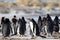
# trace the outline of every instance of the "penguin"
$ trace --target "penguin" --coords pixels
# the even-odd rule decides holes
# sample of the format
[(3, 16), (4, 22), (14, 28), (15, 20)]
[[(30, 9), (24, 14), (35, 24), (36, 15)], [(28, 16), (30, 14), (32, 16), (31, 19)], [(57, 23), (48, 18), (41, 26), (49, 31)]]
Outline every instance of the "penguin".
[(9, 19), (7, 18), (6, 17), (4, 24), (4, 32), (3, 33), (5, 34), (4, 37), (9, 37), (11, 28), (11, 23)]
[(2, 32), (2, 36), (4, 36), (4, 32), (3, 34), (4, 30), (4, 27), (5, 17), (2, 17), (1, 22)]
[(41, 16), (39, 16), (38, 21), (39, 32), (41, 35), (42, 29), (42, 20)]
[[(36, 38), (36, 34), (35, 33), (36, 31), (35, 30), (36, 26), (35, 28), (35, 23), (34, 19), (30, 19), (30, 23), (29, 21), (30, 27), (30, 32), (32, 36), (32, 39)], [(34, 32), (34, 31), (35, 31), (35, 32)]]
[(42, 24), (42, 29), (43, 35), (47, 35), (47, 21), (46, 17), (43, 17)]
[(21, 26), (22, 30), (22, 35), (24, 35), (26, 30), (26, 22), (24, 17), (22, 17), (22, 28)]
[(13, 35), (17, 35), (17, 30), (18, 26), (17, 25), (17, 19), (15, 14), (13, 18), (12, 17), (12, 22), (13, 28), (12, 26), (13, 30)]
[(53, 32), (53, 29), (54, 25), (52, 20), (49, 14), (47, 14), (47, 28), (48, 36), (51, 36)]
[(23, 35), (23, 29), (22, 25), (23, 27), (22, 21), (23, 20), (19, 18), (18, 22), (19, 26), (19, 32), (20, 36)]
[(54, 31), (58, 33), (59, 31), (59, 20), (57, 15), (54, 20)]

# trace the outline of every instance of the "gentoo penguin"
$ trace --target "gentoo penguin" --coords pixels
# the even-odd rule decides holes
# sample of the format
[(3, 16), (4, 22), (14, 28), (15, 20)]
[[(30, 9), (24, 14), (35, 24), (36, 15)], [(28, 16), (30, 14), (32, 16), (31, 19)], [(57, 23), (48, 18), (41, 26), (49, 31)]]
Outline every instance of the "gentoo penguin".
[(3, 37), (4, 36), (4, 32), (3, 34), (4, 30), (4, 27), (5, 17), (2, 17), (1, 21), (2, 33)]
[(52, 20), (49, 14), (47, 14), (47, 28), (48, 36), (51, 36), (53, 32), (53, 29), (54, 25)]
[(17, 33), (17, 27), (18, 29), (17, 23), (17, 19), (15, 14), (13, 18), (12, 19), (13, 28), (12, 26), (13, 30), (13, 35), (16, 35)]
[(38, 21), (39, 32), (41, 35), (42, 29), (42, 21), (41, 16), (39, 16)]
[(7, 18), (6, 17), (4, 24), (4, 30), (3, 34), (4, 32), (4, 37), (8, 37), (10, 35), (11, 25), (10, 20)]
[(42, 33), (45, 37), (47, 34), (47, 18), (45, 17), (43, 17), (42, 22)]
[(26, 22), (24, 17), (22, 17), (21, 21), (22, 19), (22, 23), (21, 26), (22, 24), (21, 30), (22, 28), (22, 35), (24, 35), (26, 30)]
[(23, 32), (24, 28), (21, 26), (23, 26), (22, 21), (23, 20), (19, 18), (18, 22), (19, 26), (19, 32), (20, 36), (24, 35)]
[(59, 31), (59, 20), (57, 15), (54, 20), (54, 31), (58, 33)]
[[(32, 36), (32, 39), (36, 38), (36, 34), (35, 33), (36, 31), (35, 31), (35, 22), (34, 22), (34, 19), (30, 19), (29, 25), (30, 24), (30, 32)], [(35, 32), (34, 31), (35, 31)]]

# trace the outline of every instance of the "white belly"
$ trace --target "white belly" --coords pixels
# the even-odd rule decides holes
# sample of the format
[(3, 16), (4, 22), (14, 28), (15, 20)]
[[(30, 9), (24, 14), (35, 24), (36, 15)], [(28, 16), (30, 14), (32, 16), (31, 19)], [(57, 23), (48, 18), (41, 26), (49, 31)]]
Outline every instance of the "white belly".
[(33, 33), (33, 24), (34, 23), (30, 22), (30, 27)]

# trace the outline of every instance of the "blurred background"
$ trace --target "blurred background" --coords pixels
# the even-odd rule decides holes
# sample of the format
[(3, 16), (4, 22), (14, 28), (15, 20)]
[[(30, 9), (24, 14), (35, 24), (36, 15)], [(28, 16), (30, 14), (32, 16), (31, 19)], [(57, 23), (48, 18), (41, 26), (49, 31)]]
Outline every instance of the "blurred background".
[[(55, 18), (56, 15), (59, 16), (59, 19), (60, 19), (60, 0), (0, 0), (0, 21), (1, 21), (1, 19), (3, 16), (10, 19), (11, 20), (13, 16), (16, 15), (18, 20), (18, 18), (21, 18), (23, 15), (25, 18), (34, 18), (36, 21), (38, 20), (38, 16), (41, 16), (43, 17), (46, 16), (46, 14), (50, 14), (51, 17), (52, 19), (53, 20)], [(2, 23), (0, 22), (0, 23)], [(0, 28), (1, 29), (1, 28)], [(0, 31), (1, 31), (1, 30)]]

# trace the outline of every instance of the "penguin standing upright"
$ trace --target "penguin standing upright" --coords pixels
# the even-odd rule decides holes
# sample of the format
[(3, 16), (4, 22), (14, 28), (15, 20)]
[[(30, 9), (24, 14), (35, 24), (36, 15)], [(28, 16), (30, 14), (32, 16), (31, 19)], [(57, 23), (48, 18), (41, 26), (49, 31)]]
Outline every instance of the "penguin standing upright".
[(29, 19), (30, 23), (29, 21), (30, 31), (30, 33), (33, 37), (33, 23), (31, 19)]
[(5, 17), (2, 17), (1, 21), (2, 33), (3, 37), (4, 36), (4, 32), (3, 34), (4, 30), (4, 27)]
[(22, 17), (22, 28), (21, 26), (22, 30), (22, 35), (24, 35), (26, 30), (26, 22), (24, 17)]
[(47, 28), (48, 36), (51, 36), (53, 32), (53, 29), (54, 25), (52, 20), (49, 14), (47, 14)]
[[(30, 26), (32, 38), (34, 39), (36, 35), (35, 33), (36, 31), (35, 30), (36, 26), (35, 21), (34, 19), (30, 19)], [(35, 32), (34, 33), (34, 31), (35, 31)]]
[(56, 16), (54, 20), (54, 31), (58, 33), (59, 31), (59, 20), (57, 16)]
[(5, 34), (4, 37), (8, 37), (10, 35), (11, 25), (11, 24), (8, 18), (6, 18), (5, 20), (4, 27), (5, 25), (4, 30), (3, 34), (4, 33)]
[(43, 17), (42, 24), (42, 31), (44, 35), (47, 35), (47, 21), (46, 17)]
[(22, 19), (19, 18), (18, 22), (19, 26), (19, 34), (22, 35), (23, 35), (23, 29), (22, 25), (23, 27), (22, 23)]
[(41, 33), (42, 31), (42, 21), (41, 16), (39, 16), (38, 21), (39, 32)]
[(16, 16), (15, 14), (13, 19), (12, 17), (12, 21), (13, 27), (12, 26), (13, 30), (13, 35), (16, 35), (17, 33), (17, 27), (18, 29), (17, 22)]

